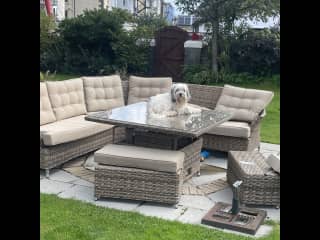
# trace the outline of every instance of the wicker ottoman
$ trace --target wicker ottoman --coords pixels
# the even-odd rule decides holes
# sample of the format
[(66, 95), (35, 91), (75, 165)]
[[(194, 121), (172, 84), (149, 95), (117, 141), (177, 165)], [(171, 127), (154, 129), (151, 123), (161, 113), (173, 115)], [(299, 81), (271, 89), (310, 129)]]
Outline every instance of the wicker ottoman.
[[(201, 155), (200, 154), (202, 147), (203, 143), (203, 139), (201, 138), (193, 140), (186, 138), (179, 138), (178, 143), (178, 150), (185, 153), (185, 157), (183, 169), (183, 176), (184, 174), (183, 180), (184, 182), (188, 180), (194, 176), (200, 174), (200, 159)], [(139, 146), (151, 148), (164, 149), (168, 150), (172, 149), (172, 136), (167, 134), (159, 133), (155, 133), (147, 131), (135, 131), (135, 136), (134, 145)], [(133, 134), (127, 130), (127, 134)]]
[(95, 169), (95, 199), (106, 198), (111, 198), (126, 199), (155, 202), (170, 204), (176, 204), (180, 200), (183, 178), (183, 162), (185, 157), (185, 153), (181, 151), (164, 150), (128, 145), (109, 144), (95, 153), (94, 158), (98, 165)]
[(230, 151), (228, 154), (228, 159), (227, 180), (230, 185), (239, 180), (244, 181), (240, 187), (240, 199), (241, 203), (249, 205), (274, 206), (280, 207), (280, 175), (272, 170), (266, 163), (264, 158), (262, 154), (257, 151)]

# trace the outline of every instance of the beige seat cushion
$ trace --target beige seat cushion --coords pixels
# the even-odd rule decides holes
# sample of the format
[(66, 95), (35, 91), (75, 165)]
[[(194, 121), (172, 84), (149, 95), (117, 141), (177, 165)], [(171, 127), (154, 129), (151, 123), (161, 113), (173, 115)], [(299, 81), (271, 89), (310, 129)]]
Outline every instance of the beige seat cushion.
[(86, 108), (84, 99), (83, 82), (81, 78), (72, 79), (63, 81), (50, 81), (46, 82), (48, 90), (49, 97), (57, 120), (60, 120), (84, 114), (86, 114)]
[(56, 121), (56, 118), (53, 111), (48, 94), (47, 88), (45, 83), (41, 82), (40, 83), (40, 125), (46, 124), (49, 123)]
[(44, 144), (48, 146), (52, 146), (81, 139), (87, 137), (97, 134), (112, 128), (113, 125), (91, 122), (84, 119), (85, 115), (82, 115), (62, 120), (48, 124), (40, 126), (40, 131)]
[(172, 85), (172, 78), (168, 77), (159, 78), (149, 78), (133, 76), (130, 76), (129, 81), (129, 83), (128, 104), (131, 104), (143, 101), (147, 101), (149, 97), (154, 96), (161, 93), (169, 92)]
[(185, 158), (184, 152), (158, 149), (124, 145), (108, 144), (103, 148), (95, 152), (94, 156), (95, 162), (101, 164), (117, 166), (124, 167), (129, 167), (150, 170), (168, 172), (176, 172), (183, 167), (184, 156)]
[(217, 110), (227, 111), (233, 113), (232, 121), (233, 120), (251, 122), (256, 120), (258, 117), (260, 112), (262, 112), (270, 102), (274, 96), (273, 92), (269, 91), (241, 88), (228, 85), (225, 85), (216, 106)]
[(245, 122), (229, 121), (228, 121), (221, 124), (216, 127), (212, 128), (208, 133), (211, 134), (218, 135), (235, 137), (244, 138), (249, 138), (251, 133), (251, 130), (249, 124)]
[(124, 106), (124, 98), (123, 94), (122, 81), (118, 75), (113, 75), (111, 76), (87, 77), (83, 77), (84, 90), (85, 96), (85, 100), (88, 112), (102, 111), (109, 110), (116, 107)]

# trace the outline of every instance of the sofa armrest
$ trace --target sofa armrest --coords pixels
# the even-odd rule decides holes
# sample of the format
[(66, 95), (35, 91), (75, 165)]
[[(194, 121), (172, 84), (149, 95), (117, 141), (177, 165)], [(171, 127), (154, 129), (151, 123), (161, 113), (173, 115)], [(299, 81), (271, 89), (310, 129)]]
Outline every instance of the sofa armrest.
[(267, 114), (265, 109), (263, 109), (261, 113), (259, 115), (260, 118), (264, 118), (266, 115)]
[(40, 147), (43, 146), (43, 141), (41, 135), (40, 136)]
[(43, 137), (42, 136), (43, 132), (40, 131), (40, 147), (43, 147), (44, 146)]
[(252, 121), (250, 124), (251, 127), (255, 126), (260, 123), (260, 122), (266, 115), (266, 111), (265, 109), (261, 111), (256, 120)]

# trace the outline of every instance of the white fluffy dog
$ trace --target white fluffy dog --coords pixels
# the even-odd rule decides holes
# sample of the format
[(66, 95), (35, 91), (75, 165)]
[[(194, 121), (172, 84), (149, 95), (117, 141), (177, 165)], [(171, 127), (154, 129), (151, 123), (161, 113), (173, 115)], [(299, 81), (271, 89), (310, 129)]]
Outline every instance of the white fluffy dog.
[(182, 83), (177, 83), (172, 85), (170, 93), (165, 93), (150, 97), (148, 104), (148, 114), (152, 116), (159, 117), (170, 117), (178, 115), (200, 113), (202, 110), (188, 105), (188, 102), (191, 98), (190, 92), (187, 85)]

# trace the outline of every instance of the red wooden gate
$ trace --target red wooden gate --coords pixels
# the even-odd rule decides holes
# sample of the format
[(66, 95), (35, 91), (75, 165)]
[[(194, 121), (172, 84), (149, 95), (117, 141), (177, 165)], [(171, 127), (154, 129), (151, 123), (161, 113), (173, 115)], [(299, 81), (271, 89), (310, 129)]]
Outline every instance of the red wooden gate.
[(155, 40), (156, 44), (155, 49), (154, 61), (153, 72), (153, 76), (164, 77), (172, 77), (174, 82), (179, 82), (183, 81), (182, 77), (182, 73), (184, 61), (184, 43), (188, 38), (188, 33), (182, 29), (174, 26), (169, 26), (161, 29), (156, 33)]

